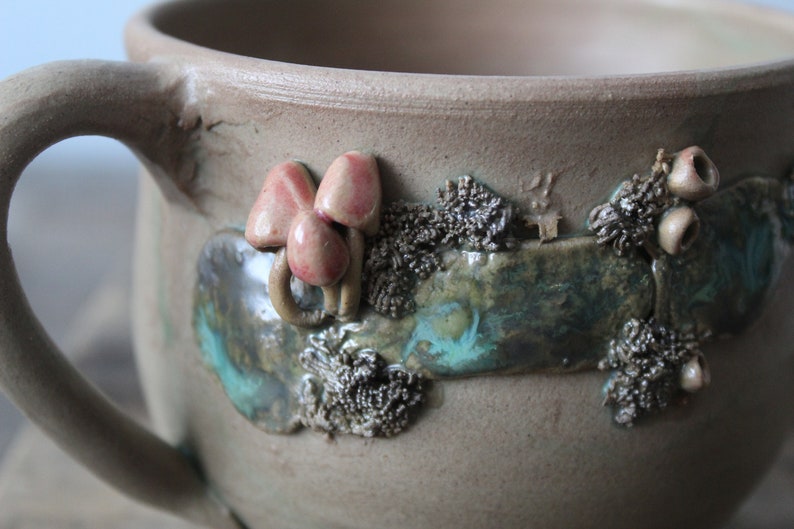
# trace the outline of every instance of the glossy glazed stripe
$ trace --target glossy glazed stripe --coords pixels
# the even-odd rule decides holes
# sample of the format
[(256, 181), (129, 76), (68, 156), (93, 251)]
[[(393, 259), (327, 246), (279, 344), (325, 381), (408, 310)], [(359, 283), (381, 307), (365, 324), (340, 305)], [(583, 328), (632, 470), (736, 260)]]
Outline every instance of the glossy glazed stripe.
[[(776, 280), (791, 234), (791, 221), (784, 196), (785, 186), (776, 180), (753, 177), (697, 205), (704, 228), (700, 238), (687, 253), (669, 260), (670, 275), (659, 285), (647, 260), (636, 254), (619, 257), (611, 249), (597, 246), (593, 237), (578, 237), (541, 244), (529, 240), (513, 251), (493, 252), (448, 251), (443, 254), (444, 269), (421, 283), (415, 295), (417, 312), (396, 320), (365, 309), (359, 323), (335, 323), (321, 329), (302, 329), (283, 322), (271, 305), (266, 286), (273, 255), (255, 252), (237, 231), (221, 232), (207, 243), (200, 259), (195, 301), (194, 323), (205, 362), (216, 374), (239, 411), (269, 431), (290, 431), (300, 424), (298, 390), (307, 370), (297, 360), (301, 352), (312, 348), (312, 340), (320, 338), (339, 351), (355, 353), (374, 349), (389, 363), (403, 365), (433, 379), (511, 372), (564, 371), (595, 368), (626, 320), (651, 317), (658, 295), (668, 301), (669, 320), (675, 327), (717, 337), (739, 333), (760, 313), (764, 300)], [(321, 306), (321, 293), (305, 287), (294, 292), (304, 306)]]

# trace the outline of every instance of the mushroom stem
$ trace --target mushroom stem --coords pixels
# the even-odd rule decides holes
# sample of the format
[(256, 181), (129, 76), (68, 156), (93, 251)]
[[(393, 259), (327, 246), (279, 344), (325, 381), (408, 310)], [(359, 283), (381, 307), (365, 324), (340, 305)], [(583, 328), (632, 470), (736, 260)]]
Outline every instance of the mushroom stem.
[(324, 306), (325, 312), (336, 317), (340, 310), (339, 304), (340, 302), (340, 283), (335, 283), (335, 284), (323, 287), (321, 287), (324, 299)]
[(276, 254), (269, 277), (269, 295), (274, 308), (284, 321), (300, 327), (315, 327), (323, 324), (327, 316), (322, 310), (305, 310), (298, 305), (292, 294), (290, 283), (293, 275), (288, 264), (286, 248), (282, 246)]
[(365, 239), (362, 231), (355, 228), (347, 228), (346, 240), (350, 256), (350, 263), (346, 272), (341, 281), (341, 300), (338, 317), (341, 321), (349, 321), (355, 318), (359, 307), (361, 295), (361, 284), (365, 245)]

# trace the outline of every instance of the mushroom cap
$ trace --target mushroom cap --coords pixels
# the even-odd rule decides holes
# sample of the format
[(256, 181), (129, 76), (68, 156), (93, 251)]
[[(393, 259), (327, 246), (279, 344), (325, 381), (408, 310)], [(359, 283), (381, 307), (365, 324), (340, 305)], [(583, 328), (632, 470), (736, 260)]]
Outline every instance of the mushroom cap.
[(319, 216), (351, 228), (360, 230), (369, 236), (375, 235), (379, 228), (382, 190), (377, 162), (373, 156), (356, 151), (351, 151), (335, 159), (329, 167), (322, 180), (315, 201), (315, 210)]
[(245, 231), (245, 238), (254, 248), (261, 249), (286, 246), (292, 221), (298, 213), (312, 208), (316, 187), (307, 169), (299, 163), (291, 161), (278, 164), (270, 170), (265, 179), (261, 190), (249, 214)]
[(313, 211), (309, 210), (299, 213), (291, 225), (286, 246), (289, 266), (294, 276), (308, 284), (320, 287), (330, 286), (339, 282), (347, 270), (350, 263), (350, 256), (348, 248), (342, 236), (330, 225), (317, 216)]

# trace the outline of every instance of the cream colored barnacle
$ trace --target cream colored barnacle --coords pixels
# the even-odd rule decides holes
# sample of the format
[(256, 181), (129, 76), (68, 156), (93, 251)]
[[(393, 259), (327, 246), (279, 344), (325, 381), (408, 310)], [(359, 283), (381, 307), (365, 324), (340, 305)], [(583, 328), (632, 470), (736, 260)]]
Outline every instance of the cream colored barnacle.
[(667, 187), (672, 194), (686, 201), (695, 202), (709, 197), (717, 190), (720, 180), (720, 176), (716, 166), (701, 148), (696, 146), (690, 146), (675, 154), (670, 171), (667, 178)]
[(658, 226), (658, 242), (660, 247), (667, 253), (671, 255), (678, 255), (685, 251), (691, 246), (698, 236), (700, 227), (700, 221), (694, 210), (688, 206), (678, 206), (670, 209), (664, 214)]
[(709, 367), (706, 361), (705, 356), (701, 353), (697, 353), (692, 358), (682, 365), (680, 372), (679, 381), (681, 389), (690, 393), (696, 392), (709, 385), (711, 380)]
[[(700, 147), (690, 146), (675, 154), (666, 181), (668, 191), (674, 196), (686, 202), (692, 203), (708, 198), (716, 192), (720, 179), (719, 172), (714, 164)], [(700, 221), (694, 209), (689, 205), (684, 204), (671, 207), (663, 215), (658, 225), (658, 245), (669, 255), (679, 255), (691, 246), (699, 234)]]

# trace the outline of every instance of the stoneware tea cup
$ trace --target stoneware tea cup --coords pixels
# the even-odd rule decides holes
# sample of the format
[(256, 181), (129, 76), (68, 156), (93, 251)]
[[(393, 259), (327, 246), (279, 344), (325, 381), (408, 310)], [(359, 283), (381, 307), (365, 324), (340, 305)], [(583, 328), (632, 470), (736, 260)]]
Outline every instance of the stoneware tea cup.
[(13, 186), (31, 158), (63, 138), (87, 133), (117, 138), (143, 162), (134, 272), (134, 332), (137, 360), (153, 423), (151, 432), (115, 409), (63, 359), (27, 306), (7, 243), (0, 246), (0, 380), (10, 398), (79, 461), (128, 495), (201, 524), (224, 529), (391, 528), (395, 529), (716, 527), (725, 522), (771, 462), (792, 418), (794, 271), (788, 255), (794, 234), (794, 19), (788, 15), (730, 2), (664, 2), (652, 0), (560, 0), (192, 1), (161, 4), (132, 19), (126, 32), (130, 63), (72, 62), (49, 64), (7, 79), (0, 86), (0, 198), (3, 235)]

